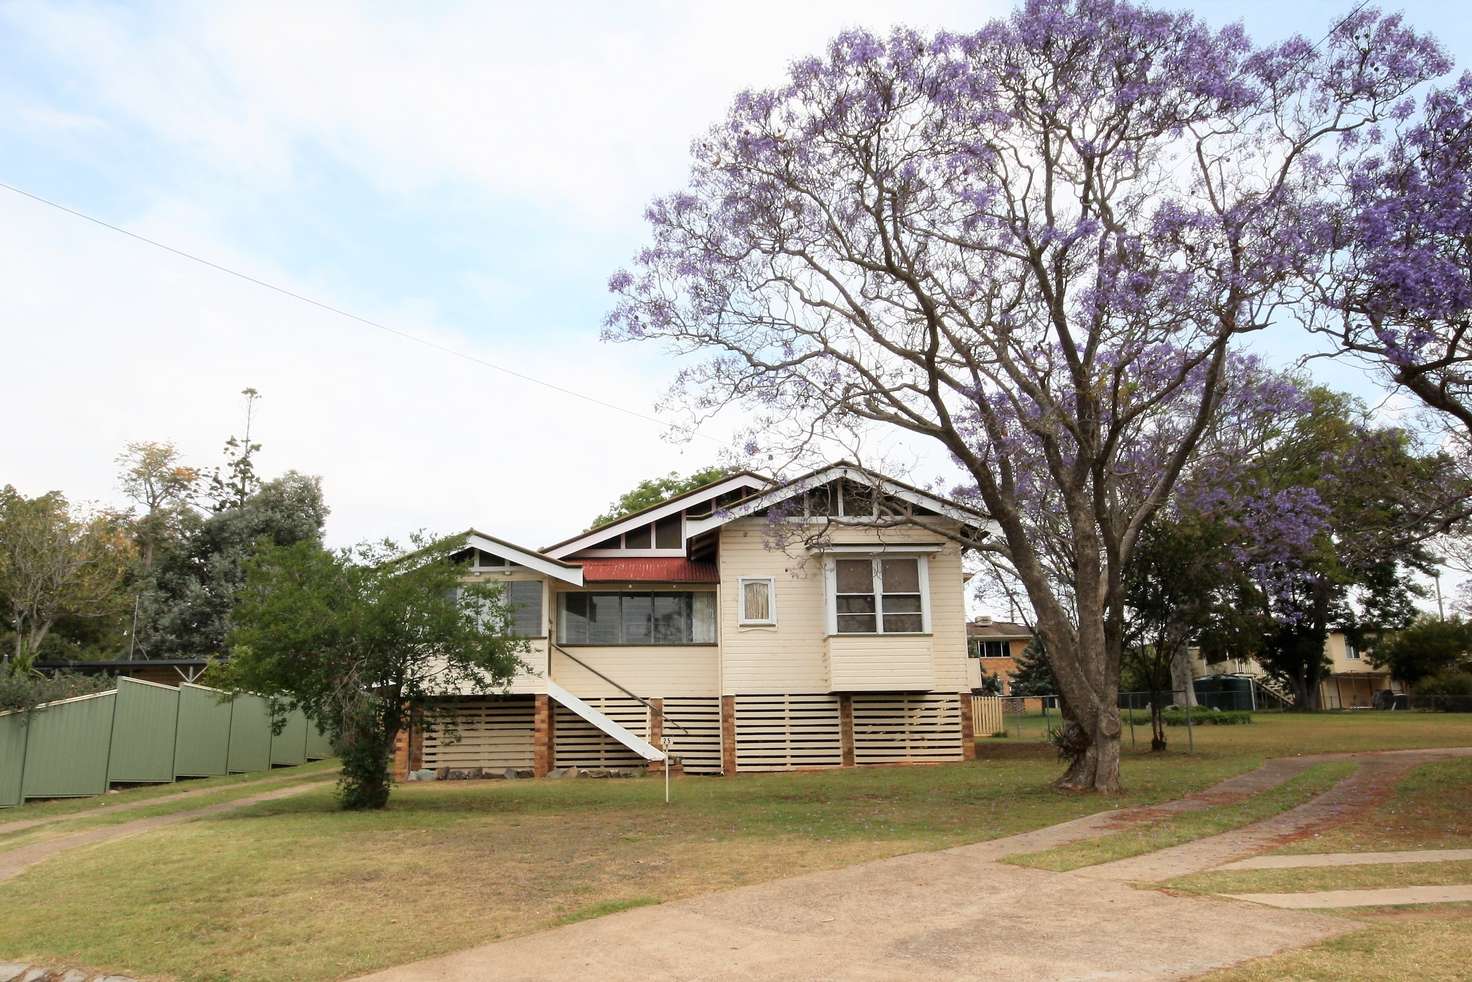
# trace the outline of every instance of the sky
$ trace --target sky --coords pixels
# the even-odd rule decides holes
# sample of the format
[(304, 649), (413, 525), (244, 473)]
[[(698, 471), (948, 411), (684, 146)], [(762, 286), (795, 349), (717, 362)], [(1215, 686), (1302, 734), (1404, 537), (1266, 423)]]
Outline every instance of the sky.
[[(430, 342), (649, 416), (680, 364), (657, 347), (600, 344), (608, 277), (644, 244), (643, 206), (683, 183), (691, 139), (721, 117), (735, 92), (780, 82), (787, 65), (847, 27), (973, 30), (1011, 4), (879, 0), (513, 4), (49, 4), (0, 0), (0, 181)], [(0, 324), (6, 356), (0, 371), (0, 481), (32, 494), (60, 488), (73, 500), (120, 504), (113, 457), (131, 440), (173, 440), (192, 464), (212, 467), (227, 436), (242, 429), (245, 386), (260, 390), (253, 435), (264, 445), (257, 464), (268, 477), (292, 468), (324, 478), (331, 544), (472, 526), (536, 547), (581, 529), (618, 494), (647, 475), (696, 469), (714, 459), (736, 421), (718, 422), (690, 445), (664, 442), (658, 425), (514, 377), (241, 281), (0, 188)], [(1195, 3), (1209, 23), (1241, 21), (1260, 42), (1301, 33), (1317, 40), (1351, 3)], [(1472, 23), (1451, 4), (1417, 0), (1397, 9), (1445, 43), (1462, 69), (1472, 63)], [(1323, 381), (1375, 397), (1375, 388), (1354, 368), (1315, 363)], [(1282, 361), (1300, 353), (1290, 337), (1267, 352)]]

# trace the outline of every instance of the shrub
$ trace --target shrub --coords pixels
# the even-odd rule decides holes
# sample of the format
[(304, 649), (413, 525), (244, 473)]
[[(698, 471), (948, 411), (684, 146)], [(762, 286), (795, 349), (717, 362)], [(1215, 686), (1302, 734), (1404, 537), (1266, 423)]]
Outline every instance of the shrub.
[[(1221, 710), (1204, 707), (1195, 707), (1190, 710), (1190, 725), (1245, 725), (1253, 722), (1252, 713), (1246, 710)], [(1167, 726), (1185, 726), (1187, 721), (1185, 710), (1177, 708), (1169, 708), (1162, 715)]]
[(1425, 677), (1415, 685), (1415, 695), (1420, 696), (1449, 696), (1472, 697), (1472, 672), (1458, 669), (1448, 669)]
[(44, 703), (114, 688), (115, 682), (111, 677), (83, 675), (62, 672), (50, 677), (33, 672), (18, 671), (11, 673), (0, 669), (0, 711), (25, 709)]

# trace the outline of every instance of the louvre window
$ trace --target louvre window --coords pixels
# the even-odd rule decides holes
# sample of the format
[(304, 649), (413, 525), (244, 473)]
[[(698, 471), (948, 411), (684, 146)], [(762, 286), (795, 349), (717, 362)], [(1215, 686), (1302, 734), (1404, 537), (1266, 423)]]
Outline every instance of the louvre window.
[(715, 611), (714, 594), (710, 592), (661, 591), (657, 592), (563, 593), (559, 615), (559, 643), (573, 645), (674, 645), (711, 644), (715, 642)]
[(542, 612), (543, 584), (539, 581), (531, 580), (513, 580), (503, 583), (504, 597), (512, 616), (512, 633), (520, 637), (541, 637), (545, 634)]

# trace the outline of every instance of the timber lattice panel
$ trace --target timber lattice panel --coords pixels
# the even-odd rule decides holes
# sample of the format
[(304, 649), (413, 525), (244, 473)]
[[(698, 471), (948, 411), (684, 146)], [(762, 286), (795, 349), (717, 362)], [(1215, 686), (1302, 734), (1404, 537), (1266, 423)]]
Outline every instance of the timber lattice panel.
[(951, 694), (917, 693), (885, 693), (881, 694), (856, 694), (852, 697), (855, 764), (957, 761), (963, 759), (961, 709), (958, 696)]
[(829, 694), (736, 695), (735, 706), (736, 767), (740, 771), (770, 771), (803, 768), (838, 767), (842, 765), (841, 725), (838, 696)]
[(534, 703), (532, 697), (494, 698), (458, 700), (452, 712), (452, 726), (443, 721), (432, 722), (425, 727), (423, 743), (423, 766), (428, 769), (447, 768), (530, 768), (533, 764), (533, 729)]
[[(643, 768), (648, 763), (637, 754), (563, 706), (556, 704), (554, 716), (555, 725), (554, 748), (555, 766), (631, 768)], [(648, 709), (637, 699), (626, 697), (589, 697), (582, 701), (646, 741), (649, 734)]]
[(668, 697), (663, 700), (665, 735), (675, 741), (671, 753), (680, 759), (686, 772), (694, 774), (721, 774), (722, 758), (720, 697)]

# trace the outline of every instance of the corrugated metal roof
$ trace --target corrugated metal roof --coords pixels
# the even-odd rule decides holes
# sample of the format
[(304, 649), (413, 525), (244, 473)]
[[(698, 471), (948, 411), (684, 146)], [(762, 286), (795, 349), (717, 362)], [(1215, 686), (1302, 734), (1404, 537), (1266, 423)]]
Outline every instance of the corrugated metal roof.
[(590, 558), (581, 560), (584, 582), (646, 582), (719, 583), (719, 573), (715, 564), (694, 562), (682, 557), (632, 557), (628, 558)]

